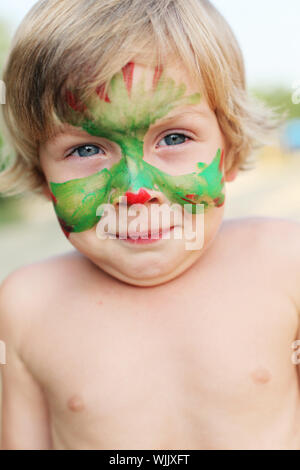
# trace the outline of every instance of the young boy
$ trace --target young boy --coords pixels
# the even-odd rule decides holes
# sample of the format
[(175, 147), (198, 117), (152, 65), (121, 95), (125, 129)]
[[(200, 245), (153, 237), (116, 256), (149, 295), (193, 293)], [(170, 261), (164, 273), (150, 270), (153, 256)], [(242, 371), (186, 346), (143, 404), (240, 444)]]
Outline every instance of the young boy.
[[(300, 399), (297, 367), (292, 359), (294, 341), (300, 338), (299, 325), (300, 295), (300, 225), (294, 222), (260, 218), (223, 221), (226, 182), (234, 181), (239, 169), (245, 169), (248, 157), (273, 125), (268, 123), (267, 111), (252, 105), (246, 94), (243, 63), (239, 47), (226, 22), (207, 0), (76, 0), (39, 0), (24, 20), (15, 36), (3, 77), (7, 88), (6, 105), (2, 107), (7, 139), (15, 150), (15, 159), (1, 175), (1, 191), (13, 194), (27, 189), (40, 190), (52, 201), (61, 226), (76, 251), (20, 268), (5, 279), (0, 290), (0, 339), (6, 343), (7, 364), (2, 366), (3, 386), (2, 448), (9, 449), (300, 449)], [(186, 228), (185, 213), (191, 214), (194, 229), (204, 230), (204, 243), (196, 249), (186, 248), (190, 238), (185, 230), (176, 238), (175, 229)], [(101, 236), (102, 204), (110, 205), (118, 222), (108, 237)], [(172, 211), (168, 224), (152, 219), (152, 208), (177, 204), (177, 219)], [(140, 221), (144, 229), (130, 234), (124, 223), (135, 221), (135, 213), (130, 210), (135, 203), (144, 209)], [(204, 216), (199, 218), (198, 206), (203, 208)]]

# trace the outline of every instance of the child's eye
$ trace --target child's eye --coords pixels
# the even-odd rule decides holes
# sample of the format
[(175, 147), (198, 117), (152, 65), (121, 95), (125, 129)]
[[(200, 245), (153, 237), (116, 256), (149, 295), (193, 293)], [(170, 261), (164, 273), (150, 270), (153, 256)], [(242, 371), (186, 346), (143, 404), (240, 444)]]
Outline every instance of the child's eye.
[(189, 137), (184, 134), (178, 133), (173, 133), (165, 136), (160, 142), (164, 141), (167, 143), (162, 146), (167, 146), (178, 145), (183, 143), (187, 140), (184, 139), (190, 139)]
[[(74, 148), (71, 153), (67, 155), (68, 157), (73, 155), (76, 156), (83, 157), (87, 157), (97, 155), (101, 152), (103, 152), (103, 150), (99, 147), (95, 145), (89, 144), (88, 144)], [(101, 153), (102, 155), (105, 153)]]

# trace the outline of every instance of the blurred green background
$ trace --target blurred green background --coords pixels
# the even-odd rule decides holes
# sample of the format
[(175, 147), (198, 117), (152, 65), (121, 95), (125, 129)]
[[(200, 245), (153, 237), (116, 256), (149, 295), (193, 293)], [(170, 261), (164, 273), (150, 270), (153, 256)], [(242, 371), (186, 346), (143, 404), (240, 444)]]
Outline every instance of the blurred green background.
[[(251, 216), (255, 215), (288, 218), (300, 221), (300, 158), (299, 149), (292, 148), (295, 135), (291, 137), (287, 131), (285, 136), (282, 131), (276, 142), (272, 146), (266, 147), (259, 153), (257, 165), (255, 169), (248, 172), (241, 172), (236, 181), (228, 185), (228, 194), (226, 210), (226, 218)], [(0, 282), (12, 271), (22, 265), (34, 262), (49, 256), (73, 249), (62, 233), (54, 215), (52, 204), (36, 194), (24, 194), (20, 196), (8, 198), (0, 197)], [(281, 112), (287, 113), (287, 121), (300, 118), (300, 105), (293, 104), (292, 99), (293, 90), (283, 86), (268, 86), (264, 85), (250, 88), (250, 92), (263, 101)], [(11, 32), (3, 20), (0, 24), (0, 69), (6, 57), (11, 37)], [(0, 129), (0, 148), (2, 142)]]

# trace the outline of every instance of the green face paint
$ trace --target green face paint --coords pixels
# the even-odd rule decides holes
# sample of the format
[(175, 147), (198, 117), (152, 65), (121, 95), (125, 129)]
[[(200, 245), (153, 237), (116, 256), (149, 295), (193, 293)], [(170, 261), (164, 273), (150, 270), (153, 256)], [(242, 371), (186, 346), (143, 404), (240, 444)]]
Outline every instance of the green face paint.
[(171, 203), (189, 204), (196, 209), (196, 204), (202, 204), (207, 208), (215, 206), (219, 207), (224, 204), (224, 194), (222, 193), (224, 182), (222, 171), (224, 153), (219, 149), (211, 164), (197, 163), (197, 171), (190, 174), (181, 176), (172, 176), (143, 161), (143, 140), (151, 124), (166, 115), (176, 106), (199, 103), (202, 96), (198, 93), (185, 97), (185, 84), (177, 86), (172, 78), (165, 78), (162, 72), (158, 76), (156, 71), (152, 93), (145, 90), (143, 77), (133, 90), (131, 87), (134, 64), (129, 63), (122, 71), (114, 76), (110, 83), (109, 96), (103, 96), (102, 88), (97, 89), (98, 100), (92, 99), (88, 105), (76, 102), (72, 94), (68, 93), (68, 102), (73, 109), (74, 117), (71, 124), (79, 126), (93, 136), (106, 138), (118, 144), (122, 152), (122, 159), (109, 169), (106, 168), (90, 176), (61, 183), (50, 182), (55, 210), (65, 233), (85, 231), (95, 226), (101, 217), (96, 215), (97, 206), (106, 203), (114, 204), (122, 196), (130, 197), (134, 193), (148, 189), (163, 192)]

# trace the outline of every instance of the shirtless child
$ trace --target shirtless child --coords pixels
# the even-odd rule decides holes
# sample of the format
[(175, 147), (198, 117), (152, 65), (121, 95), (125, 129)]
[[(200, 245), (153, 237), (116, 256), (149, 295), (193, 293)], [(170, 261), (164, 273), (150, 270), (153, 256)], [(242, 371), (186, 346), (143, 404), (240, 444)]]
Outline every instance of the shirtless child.
[[(0, 288), (0, 338), (7, 346), (7, 364), (2, 366), (3, 386), (2, 449), (300, 449), (300, 398), (297, 366), (292, 360), (292, 343), (300, 338), (299, 325), (300, 295), (300, 225), (294, 222), (265, 218), (223, 221), (226, 184), (232, 182), (271, 127), (266, 110), (252, 104), (246, 93), (242, 55), (227, 23), (207, 0), (105, 0), (99, 1), (39, 0), (24, 20), (15, 37), (3, 77), (7, 87), (6, 105), (2, 107), (7, 137), (15, 151), (15, 159), (0, 177), (2, 191), (16, 193), (26, 189), (39, 190), (51, 200), (64, 232), (75, 251), (23, 267), (9, 275)], [(183, 229), (181, 238), (174, 236), (179, 226), (174, 214), (168, 226), (152, 222), (151, 207), (176, 204), (179, 216), (189, 212), (196, 230), (204, 229), (204, 243), (196, 249), (187, 249), (188, 234)], [(124, 218), (135, 221), (130, 209), (135, 203), (143, 207), (144, 228), (137, 238), (128, 233), (120, 237)], [(107, 203), (119, 217), (115, 236), (100, 237), (98, 229), (105, 214), (97, 209)], [(198, 217), (197, 204), (204, 209), (204, 217)], [(159, 237), (149, 234), (150, 226)]]

